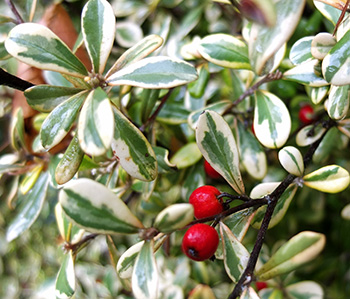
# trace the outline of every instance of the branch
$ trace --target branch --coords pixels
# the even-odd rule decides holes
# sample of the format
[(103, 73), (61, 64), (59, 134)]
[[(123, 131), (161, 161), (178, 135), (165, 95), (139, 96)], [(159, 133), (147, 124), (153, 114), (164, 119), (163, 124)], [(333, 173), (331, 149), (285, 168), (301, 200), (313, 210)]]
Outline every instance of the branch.
[(24, 21), (23, 19), (14, 5), (12, 1), (13, 0), (5, 0), (6, 3), (9, 7), (15, 16), (16, 18), (16, 24), (20, 24), (25, 22)]
[(27, 81), (23, 80), (16, 76), (10, 74), (1, 68), (0, 69), (0, 85), (5, 85), (16, 89), (21, 91), (25, 91), (28, 88), (33, 86), (35, 85)]

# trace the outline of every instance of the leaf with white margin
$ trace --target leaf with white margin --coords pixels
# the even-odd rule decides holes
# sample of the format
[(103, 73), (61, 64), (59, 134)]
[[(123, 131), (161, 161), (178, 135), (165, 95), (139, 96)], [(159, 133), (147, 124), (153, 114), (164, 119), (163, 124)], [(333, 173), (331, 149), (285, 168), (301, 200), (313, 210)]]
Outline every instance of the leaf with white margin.
[(221, 115), (213, 111), (204, 111), (198, 121), (196, 132), (196, 139), (198, 147), (207, 162), (224, 178), (237, 193), (244, 194), (244, 186), (239, 167), (239, 157), (238, 148), (234, 137), (230, 127)]
[(238, 122), (238, 130), (239, 150), (241, 158), (241, 161), (244, 167), (249, 174), (251, 176), (256, 179), (260, 180), (264, 178), (267, 172), (267, 162), (266, 155), (262, 147), (252, 133), (252, 132), (244, 128), (244, 125)]
[(55, 288), (55, 292), (56, 298), (63, 299), (71, 298), (74, 294), (76, 289), (76, 282), (74, 266), (74, 259), (72, 251), (70, 250), (69, 252), (65, 254), (59, 271), (56, 279)]
[(224, 218), (222, 221), (231, 231), (241, 243), (248, 230), (251, 222), (255, 213), (253, 212), (255, 212), (254, 208), (249, 208), (235, 213)]
[(146, 57), (157, 49), (163, 44), (163, 39), (159, 36), (154, 34), (146, 37), (132, 47), (126, 51), (119, 57), (115, 63), (110, 69), (106, 75), (107, 79), (113, 74), (126, 66), (130, 64), (138, 61)]
[(31, 191), (26, 194), (23, 199), (21, 205), (17, 214), (13, 220), (10, 223), (6, 233), (6, 238), (7, 242), (11, 242), (25, 231), (30, 228), (35, 221), (39, 215), (43, 206), (47, 191), (49, 182), (48, 176), (48, 172), (42, 172)]
[(43, 147), (48, 150), (60, 143), (67, 134), (73, 125), (73, 124), (76, 119), (80, 109), (82, 105), (88, 94), (86, 90), (82, 92), (77, 94), (62, 103), (54, 109), (51, 112), (46, 118), (43, 123), (40, 130), (40, 139)]
[(125, 48), (129, 48), (133, 46), (139, 42), (143, 39), (143, 32), (141, 28), (137, 23), (130, 21), (121, 21), (116, 24), (116, 40), (119, 45)]
[[(340, 17), (343, 7), (344, 6), (339, 3), (339, 0), (333, 1), (335, 0), (313, 0), (314, 4), (316, 8), (320, 11), (325, 18), (326, 18), (335, 26)], [(346, 1), (342, 0), (340, 0), (344, 5)]]
[(255, 92), (255, 99), (254, 124), (254, 128), (257, 139), (266, 147), (271, 148), (278, 148), (284, 145), (288, 138), (291, 128), (291, 119), (287, 108), (283, 101), (273, 94), (263, 90), (259, 90)]
[(27, 172), (25, 176), (22, 180), (19, 187), (19, 190), (23, 195), (30, 191), (30, 190), (34, 185), (39, 177), (44, 167), (44, 164), (37, 164), (34, 168)]
[(147, 241), (143, 244), (138, 256), (137, 256), (133, 270), (132, 277), (132, 290), (135, 298), (140, 299), (157, 299), (159, 275), (157, 268), (156, 262), (153, 251), (154, 242), (152, 239), (151, 241)]
[(155, 146), (157, 147), (153, 147), (154, 152), (156, 156), (158, 165), (158, 172), (161, 173), (167, 173), (176, 171), (176, 165), (169, 162), (171, 161), (168, 160), (169, 152), (167, 149), (161, 147)]
[(323, 299), (324, 297), (324, 292), (321, 286), (317, 283), (313, 281), (301, 281), (287, 286), (285, 289), (286, 294), (288, 294), (288, 298), (293, 299), (307, 298), (308, 299)]
[(331, 84), (339, 86), (346, 85), (350, 84), (350, 79), (348, 75), (350, 71), (350, 47), (348, 42), (350, 38), (350, 31), (348, 31), (336, 44), (331, 50), (325, 57), (322, 62), (322, 71), (323, 75), (327, 82), (331, 83)]
[(173, 156), (170, 161), (170, 163), (174, 164), (179, 169), (181, 169), (186, 168), (195, 164), (202, 158), (202, 154), (197, 145), (195, 142), (189, 142), (178, 150)]
[(329, 85), (329, 84), (326, 80), (321, 77), (317, 76), (315, 72), (315, 68), (319, 61), (315, 59), (311, 60), (309, 60), (298, 65), (293, 68), (290, 69), (283, 73), (283, 77), (285, 80), (289, 80), (293, 81), (310, 86), (315, 87), (319, 87)]
[(115, 36), (116, 24), (115, 17), (112, 6), (105, 0), (89, 0), (84, 7), (82, 12), (81, 21), (82, 34), (86, 48), (93, 66), (93, 71), (96, 73), (102, 74), (114, 42)]
[(137, 127), (130, 122), (118, 109), (114, 108), (113, 110), (114, 114), (115, 127), (113, 140), (111, 145), (114, 155), (118, 158), (121, 165), (128, 174), (143, 181), (152, 181), (157, 177), (158, 169), (156, 156), (149, 142)]
[(241, 40), (231, 35), (219, 33), (206, 36), (200, 42), (198, 48), (198, 52), (207, 60), (215, 64), (220, 66), (225, 67), (236, 69), (246, 69), (250, 70), (251, 68), (248, 55), (248, 48), (246, 44)]
[(316, 105), (320, 103), (326, 96), (328, 94), (329, 86), (327, 86), (315, 87), (305, 86), (307, 93), (311, 99), (312, 103)]
[(349, 172), (345, 169), (337, 165), (328, 165), (317, 170), (303, 177), (303, 181), (305, 185), (309, 187), (323, 192), (332, 193), (337, 193), (342, 191), (346, 189), (350, 182), (350, 177)]
[(19, 151), (23, 148), (26, 148), (26, 144), (24, 134), (25, 130), (24, 123), (24, 119), (23, 110), (20, 106), (16, 108), (12, 114), (12, 116), (10, 126), (10, 138), (11, 146), (12, 146), (14, 150)]
[[(283, 218), (286, 213), (291, 202), (295, 194), (297, 189), (297, 185), (290, 185), (281, 196), (275, 208), (270, 222), (268, 227), (269, 229), (277, 225)], [(254, 199), (261, 198), (271, 193), (277, 188), (280, 183), (278, 182), (269, 182), (267, 183), (262, 183), (254, 187), (251, 192), (250, 197)], [(251, 223), (252, 226), (256, 229), (260, 229), (261, 224), (266, 213), (266, 206), (262, 206), (257, 210)]]
[(336, 43), (336, 41), (335, 37), (331, 34), (327, 32), (321, 32), (316, 35), (313, 39), (311, 45), (311, 53), (313, 57), (320, 60), (324, 59), (324, 58)]
[(296, 137), (296, 141), (297, 145), (303, 147), (303, 146), (307, 146), (318, 140), (326, 131), (326, 129), (321, 126), (318, 126), (310, 125), (301, 129), (298, 133)]
[(280, 275), (291, 272), (303, 264), (313, 260), (323, 249), (325, 245), (326, 239), (324, 234), (308, 231), (303, 231), (293, 237), (280, 247), (266, 263), (255, 273), (258, 280), (261, 281), (265, 281)]
[(289, 54), (289, 58), (294, 65), (296, 65), (312, 60), (313, 58), (311, 54), (311, 44), (314, 37), (315, 36), (307, 36), (300, 39), (294, 43), (290, 50)]
[(194, 216), (194, 212), (193, 205), (188, 203), (180, 203), (174, 204), (169, 206), (164, 209), (158, 214), (156, 218), (153, 226), (159, 231), (165, 233), (169, 233), (178, 229), (182, 228), (188, 224), (193, 220)]
[(59, 194), (59, 201), (67, 217), (79, 226), (91, 232), (103, 234), (125, 233), (128, 234), (136, 233), (143, 228), (142, 224), (130, 210), (122, 200), (110, 190), (103, 185), (90, 179), (84, 178), (71, 181), (62, 188)]
[(342, 119), (347, 115), (349, 108), (350, 103), (349, 102), (349, 87), (348, 85), (342, 86), (336, 86), (332, 85), (330, 89), (330, 90), (326, 107), (328, 114), (332, 119), (338, 120)]
[(49, 29), (43, 25), (32, 23), (22, 23), (11, 30), (5, 43), (6, 50), (15, 58), (31, 66), (41, 69), (54, 71), (82, 78), (84, 78), (88, 73), (82, 62), (76, 57), (62, 40)]
[(296, 176), (302, 176), (304, 171), (304, 164), (302, 155), (298, 149), (292, 146), (286, 146), (279, 151), (278, 156), (280, 162), (284, 169), (290, 173)]
[(139, 253), (145, 241), (141, 241), (133, 245), (126, 250), (119, 259), (116, 268), (116, 270), (118, 274), (121, 279), (127, 279), (131, 277), (132, 276), (133, 268), (135, 261), (135, 260)]
[(226, 272), (230, 278), (234, 283), (238, 282), (246, 267), (247, 266), (250, 255), (248, 251), (238, 240), (231, 231), (224, 223), (220, 222), (220, 233), (223, 246), (224, 264)]
[(90, 92), (81, 110), (78, 125), (78, 136), (80, 145), (84, 152), (92, 156), (96, 156), (103, 155), (109, 148), (112, 142), (114, 126), (114, 121), (112, 108), (106, 92), (99, 87)]
[(71, 87), (56, 86), (46, 85), (37, 85), (25, 90), (24, 94), (26, 98), (29, 105), (36, 110), (43, 112), (50, 112), (61, 103), (82, 91), (83, 90)]
[[(282, 46), (292, 35), (297, 25), (302, 13), (305, 4), (305, 0), (296, 0), (292, 1), (274, 0), (274, 4), (275, 6), (277, 19), (275, 27), (267, 27), (254, 23), (251, 28), (249, 42), (249, 56), (252, 67), (256, 74), (261, 75), (266, 63)], [(280, 26), (281, 22), (285, 25)]]
[(190, 64), (176, 58), (171, 58), (163, 56), (158, 56), (156, 57), (149, 57), (133, 63), (126, 66), (122, 69), (109, 76), (106, 82), (109, 86), (128, 85), (144, 88), (159, 89), (163, 89), (170, 88), (186, 84), (197, 79), (198, 75), (196, 69)]

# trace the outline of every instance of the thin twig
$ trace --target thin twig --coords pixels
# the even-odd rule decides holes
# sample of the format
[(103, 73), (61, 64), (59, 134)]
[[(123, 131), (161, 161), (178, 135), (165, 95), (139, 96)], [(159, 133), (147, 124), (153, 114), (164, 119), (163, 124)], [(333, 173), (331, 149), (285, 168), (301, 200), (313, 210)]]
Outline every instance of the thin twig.
[(27, 81), (23, 80), (16, 76), (12, 75), (1, 68), (0, 69), (0, 85), (5, 85), (14, 88), (18, 90), (24, 91), (28, 88), (33, 86), (35, 85)]
[(12, 1), (13, 0), (5, 0), (6, 3), (9, 7), (15, 16), (16, 18), (16, 24), (20, 24), (25, 22), (24, 21), (23, 19), (16, 8)]

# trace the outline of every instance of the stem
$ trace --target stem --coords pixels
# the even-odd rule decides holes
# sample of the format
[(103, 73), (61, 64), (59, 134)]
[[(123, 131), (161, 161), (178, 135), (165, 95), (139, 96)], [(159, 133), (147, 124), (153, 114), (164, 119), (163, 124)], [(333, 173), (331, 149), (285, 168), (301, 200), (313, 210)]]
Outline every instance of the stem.
[(25, 22), (24, 21), (23, 19), (14, 5), (12, 1), (13, 0), (5, 0), (6, 3), (9, 7), (15, 16), (16, 18), (16, 24), (20, 24)]
[(86, 246), (89, 241), (97, 237), (99, 235), (97, 234), (92, 234), (85, 236), (83, 239), (78, 242), (73, 244), (69, 243), (67, 243), (64, 245), (64, 249), (67, 250), (72, 250), (74, 256), (82, 247), (82, 246)]
[(16, 89), (21, 91), (25, 91), (26, 89), (31, 87), (35, 85), (27, 81), (23, 80), (16, 76), (12, 75), (1, 68), (0, 69), (0, 85), (5, 85)]

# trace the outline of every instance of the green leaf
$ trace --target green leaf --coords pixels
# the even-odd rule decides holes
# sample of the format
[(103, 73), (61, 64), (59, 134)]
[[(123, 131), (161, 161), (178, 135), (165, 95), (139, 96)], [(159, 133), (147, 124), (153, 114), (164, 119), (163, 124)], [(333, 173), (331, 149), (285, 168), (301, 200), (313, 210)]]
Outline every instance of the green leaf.
[(329, 88), (328, 86), (314, 87), (306, 86), (306, 89), (307, 93), (311, 99), (312, 103), (316, 105), (320, 103), (326, 96), (328, 93)]
[(292, 146), (286, 146), (279, 151), (278, 156), (280, 162), (284, 169), (290, 173), (297, 176), (302, 176), (304, 171), (304, 165), (303, 158), (299, 150), (296, 148)]
[[(251, 28), (249, 40), (249, 52), (250, 62), (255, 73), (262, 76), (266, 64), (292, 35), (297, 25), (303, 11), (305, 0), (286, 1), (280, 0), (274, 0), (277, 18), (275, 27), (267, 27), (254, 23)], [(283, 23), (283, 27), (279, 25)]]
[(0, 60), (5, 60), (11, 57), (11, 56), (7, 51), (5, 47), (5, 41), (0, 41)]
[(244, 194), (244, 186), (239, 167), (239, 157), (237, 145), (230, 127), (223, 118), (218, 113), (211, 111), (204, 111), (204, 112), (199, 119), (196, 132), (196, 139), (198, 147), (205, 159), (230, 185), (237, 193)]
[(207, 60), (215, 64), (220, 66), (225, 67), (236, 69), (251, 69), (250, 62), (248, 56), (248, 48), (246, 44), (241, 40), (233, 36), (226, 34), (213, 34), (207, 36), (202, 39), (198, 47), (198, 52)]
[(140, 130), (136, 127), (117, 109), (113, 109), (115, 124), (114, 137), (112, 143), (113, 154), (117, 157), (121, 165), (129, 175), (144, 181), (152, 181), (157, 177), (158, 169), (156, 156), (150, 144)]
[[(329, 20), (335, 26), (341, 14), (342, 7), (340, 6), (339, 6), (336, 8), (328, 4), (327, 3), (328, 0), (324, 1), (326, 3), (322, 3), (323, 0), (314, 0), (313, 3), (317, 9), (321, 12), (323, 16)], [(338, 1), (329, 0), (336, 3)], [(341, 1), (343, 0), (339, 0)]]
[(8, 23), (10, 22), (14, 22), (14, 18), (13, 20), (12, 18), (1, 14), (0, 17), (0, 24)]
[(63, 299), (70, 298), (74, 295), (76, 287), (76, 283), (74, 265), (74, 258), (72, 252), (73, 251), (70, 251), (64, 255), (64, 258), (59, 271), (56, 279), (55, 292), (56, 298)]
[(342, 86), (336, 86), (332, 85), (330, 89), (328, 100), (326, 104), (326, 109), (330, 118), (337, 120), (343, 119), (347, 115), (349, 108), (350, 103), (349, 102), (349, 87), (348, 85)]
[(332, 193), (336, 193), (340, 192), (344, 190), (348, 187), (350, 180), (350, 176), (347, 170), (337, 165), (328, 165), (317, 170), (303, 177), (304, 184), (309, 187), (323, 192)]
[(10, 138), (11, 146), (17, 151), (19, 151), (22, 147), (26, 148), (25, 138), (24, 135), (25, 131), (24, 122), (23, 110), (20, 106), (14, 110), (10, 126)]
[(238, 130), (239, 150), (241, 158), (241, 162), (248, 173), (254, 178), (260, 180), (264, 178), (266, 174), (267, 170), (267, 162), (266, 155), (262, 147), (255, 137), (251, 131), (247, 130), (241, 122), (238, 122)]
[(205, 178), (206, 180), (205, 173), (203, 163), (197, 163), (189, 168), (187, 172), (181, 192), (182, 194), (182, 198), (188, 199), (192, 192), (199, 187), (205, 185)]
[(244, 18), (246, 18), (252, 22), (260, 24), (260, 25), (272, 27), (276, 24), (276, 13), (273, 0), (253, 0), (249, 1), (239, 1), (238, 9)]
[(254, 208), (249, 208), (251, 209), (245, 209), (241, 211), (235, 213), (223, 219), (223, 223), (227, 226), (237, 239), (241, 243), (243, 239), (249, 228), (251, 222), (255, 213), (254, 212)]
[(169, 233), (182, 228), (188, 224), (193, 220), (194, 216), (194, 210), (192, 204), (184, 203), (174, 204), (169, 206), (161, 211), (157, 216), (154, 223), (154, 227), (161, 232), (165, 233)]
[(296, 141), (297, 145), (303, 147), (303, 146), (307, 146), (311, 144), (320, 138), (326, 131), (326, 129), (319, 125), (319, 126), (310, 125), (305, 127), (299, 131), (296, 137)]
[(46, 197), (47, 190), (49, 181), (48, 176), (48, 172), (43, 172), (39, 177), (36, 182), (33, 188), (23, 197), (21, 205), (18, 213), (15, 217), (10, 223), (6, 233), (6, 240), (9, 242), (15, 239), (24, 232), (31, 227), (39, 215), (43, 206), (44, 201)]
[(56, 168), (55, 173), (55, 179), (58, 184), (63, 184), (67, 182), (72, 179), (77, 172), (80, 166), (84, 156), (84, 151), (81, 149), (77, 135), (75, 135), (72, 139), (62, 158)]
[(163, 123), (173, 125), (177, 125), (179, 124), (186, 123), (190, 112), (183, 104), (175, 103), (166, 103), (160, 111), (157, 116), (156, 120)]
[(90, 92), (86, 100), (80, 113), (78, 127), (78, 136), (80, 145), (84, 152), (92, 156), (96, 156), (103, 155), (109, 148), (112, 142), (114, 126), (114, 121), (112, 108), (106, 92), (99, 87)]
[(179, 169), (185, 168), (195, 164), (202, 158), (202, 155), (200, 150), (195, 142), (190, 142), (185, 145), (178, 150), (173, 156), (170, 161), (170, 163), (174, 164)]
[(285, 290), (288, 295), (288, 298), (295, 299), (300, 299), (304, 298), (311, 299), (323, 299), (324, 297), (324, 292), (322, 288), (318, 283), (311, 281), (302, 281), (293, 284), (286, 287)]
[(118, 44), (123, 47), (128, 48), (133, 46), (142, 40), (143, 36), (143, 32), (139, 24), (136, 23), (131, 21), (121, 21), (116, 24), (116, 39)]
[(198, 98), (202, 97), (204, 95), (209, 79), (210, 75), (209, 71), (208, 64), (204, 64), (199, 67), (197, 71), (199, 75), (198, 80), (195, 81), (190, 83), (188, 87), (189, 92), (193, 97)]
[(50, 70), (82, 78), (87, 75), (87, 70), (80, 60), (73, 54), (66, 44), (65, 44), (48, 28), (42, 25), (34, 23), (25, 23), (18, 25), (11, 30), (5, 43), (5, 46), (8, 52), (17, 59), (29, 65), (42, 69)]
[(122, 54), (111, 68), (106, 75), (107, 80), (113, 74), (118, 71), (132, 63), (136, 62), (146, 57), (153, 52), (163, 44), (163, 40), (160, 36), (153, 34), (155, 35), (150, 35), (146, 37), (129, 49)]
[(64, 211), (68, 217), (70, 219), (79, 226), (91, 232), (106, 234), (122, 233), (129, 234), (136, 233), (144, 226), (132, 213), (123, 201), (110, 190), (103, 185), (90, 179), (82, 178), (70, 182), (66, 184), (59, 194), (59, 201)]
[(350, 52), (350, 47), (348, 41), (350, 38), (350, 31), (348, 31), (336, 44), (326, 56), (323, 60), (322, 65), (322, 71), (323, 75), (327, 82), (331, 83), (331, 84), (339, 86), (346, 85), (350, 84), (350, 80), (348, 75), (350, 71), (350, 58), (349, 60)]
[(168, 160), (169, 152), (167, 149), (160, 147), (153, 147), (154, 153), (155, 153), (158, 165), (158, 173), (167, 173), (176, 171), (176, 165), (169, 162), (171, 161)]
[(230, 278), (234, 282), (232, 283), (237, 283), (244, 271), (248, 263), (249, 257), (250, 255), (246, 248), (240, 243), (228, 227), (220, 221), (220, 233), (223, 246), (224, 264), (226, 272)]
[(146, 299), (157, 299), (159, 277), (156, 263), (155, 258), (153, 252), (153, 240), (144, 243), (139, 254), (136, 259), (135, 264), (132, 275), (132, 290), (135, 297), (139, 299), (143, 298)]
[[(296, 193), (297, 187), (296, 185), (290, 185), (285, 191), (280, 198), (275, 208), (270, 222), (268, 227), (269, 229), (275, 226), (282, 220), (285, 215), (287, 211), (291, 201)], [(277, 187), (281, 183), (268, 182), (270, 183), (262, 183), (254, 187), (251, 192), (250, 197), (253, 198), (262, 198), (262, 197), (272, 193)], [(251, 224), (255, 229), (260, 229), (261, 224), (266, 213), (266, 206), (264, 206), (259, 208), (255, 214)]]
[(43, 164), (38, 164), (31, 170), (27, 172), (24, 178), (21, 182), (19, 188), (20, 192), (23, 194), (25, 194), (32, 189), (32, 188), (38, 179), (41, 173), (44, 166)]
[(175, 58), (171, 58), (162, 56), (153, 57), (145, 58), (137, 62), (127, 65), (123, 69), (116, 72), (109, 76), (107, 80), (108, 85), (114, 86), (121, 85), (129, 85), (138, 87), (155, 89), (170, 88), (185, 84), (186, 84), (197, 79), (198, 77), (196, 69), (190, 64)]
[(87, 96), (87, 91), (82, 92), (77, 94), (68, 99), (52, 110), (50, 114), (46, 118), (43, 123), (40, 130), (40, 137), (42, 145), (46, 150), (50, 149), (60, 143), (67, 134), (73, 125), (76, 119), (80, 109), (83, 103)]
[(115, 36), (116, 24), (115, 17), (112, 6), (105, 0), (89, 0), (84, 7), (82, 12), (81, 21), (82, 32), (85, 45), (93, 66), (93, 71), (96, 73), (102, 74), (114, 42)]
[(268, 280), (272, 278), (292, 271), (303, 264), (312, 260), (321, 252), (325, 245), (325, 237), (323, 234), (309, 231), (305, 231), (296, 235), (279, 248), (269, 260), (269, 261), (260, 268), (256, 273), (257, 279), (263, 281)]
[(261, 143), (266, 147), (271, 148), (278, 148), (284, 145), (288, 138), (291, 128), (291, 119), (288, 110), (283, 101), (273, 94), (263, 90), (259, 90), (255, 92), (255, 99), (254, 124), (254, 128), (256, 136)]
[(42, 85), (38, 85), (30, 88), (25, 91), (24, 94), (26, 97), (28, 103), (32, 108), (41, 112), (49, 112), (62, 103), (74, 95), (82, 91), (81, 89), (66, 87), (58, 86)]
[(311, 44), (314, 37), (315, 36), (307, 36), (300, 39), (296, 42), (293, 45), (290, 50), (289, 57), (292, 63), (296, 65), (309, 61), (313, 59), (313, 57), (311, 54)]

